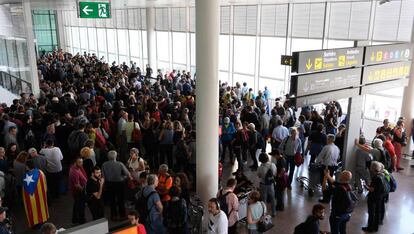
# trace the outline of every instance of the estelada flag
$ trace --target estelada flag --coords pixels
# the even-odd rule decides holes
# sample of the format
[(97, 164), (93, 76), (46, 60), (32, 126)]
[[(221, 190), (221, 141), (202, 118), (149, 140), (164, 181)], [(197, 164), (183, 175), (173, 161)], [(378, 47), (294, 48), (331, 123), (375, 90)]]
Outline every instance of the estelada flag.
[(34, 225), (46, 222), (48, 220), (49, 216), (47, 201), (47, 189), (45, 175), (41, 170), (37, 169), (32, 170), (27, 172), (23, 180), (23, 198), (25, 209), (26, 214), (29, 226), (30, 227), (34, 226)]

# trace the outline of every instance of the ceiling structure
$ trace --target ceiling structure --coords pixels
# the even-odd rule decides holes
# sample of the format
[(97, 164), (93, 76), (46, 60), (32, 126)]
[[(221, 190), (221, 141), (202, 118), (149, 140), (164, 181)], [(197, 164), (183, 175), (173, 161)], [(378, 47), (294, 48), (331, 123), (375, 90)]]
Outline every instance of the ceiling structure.
[[(86, 1), (110, 1), (113, 9), (135, 8), (156, 7), (174, 7), (195, 6), (195, 0), (111, 0), (83, 0)], [(48, 9), (67, 10), (76, 9), (77, 0), (0, 0), (0, 4), (15, 3), (20, 3), (23, 1), (31, 1), (33, 9)], [(272, 4), (295, 3), (325, 2), (362, 1), (368, 1), (366, 0), (220, 0), (220, 5), (243, 5), (266, 4)]]

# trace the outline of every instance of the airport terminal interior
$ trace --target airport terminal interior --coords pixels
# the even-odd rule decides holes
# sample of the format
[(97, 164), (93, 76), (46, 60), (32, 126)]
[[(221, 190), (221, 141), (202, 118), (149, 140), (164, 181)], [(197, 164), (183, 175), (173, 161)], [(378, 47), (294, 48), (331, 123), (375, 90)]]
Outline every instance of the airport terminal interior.
[(414, 0), (0, 0), (0, 234), (117, 233), (121, 234), (257, 234), (261, 233), (328, 234), (362, 233), (414, 234), (414, 115)]

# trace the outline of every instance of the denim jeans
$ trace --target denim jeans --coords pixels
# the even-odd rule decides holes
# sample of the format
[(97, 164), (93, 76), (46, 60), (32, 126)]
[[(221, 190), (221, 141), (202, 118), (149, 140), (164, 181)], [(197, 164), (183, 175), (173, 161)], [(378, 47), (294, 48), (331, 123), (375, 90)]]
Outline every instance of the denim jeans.
[(276, 213), (276, 203), (274, 186), (273, 184), (269, 185), (267, 185), (260, 183), (260, 191), (262, 198), (263, 202), (267, 203), (270, 198), (271, 205), (272, 215), (275, 215)]
[(346, 224), (350, 219), (350, 214), (346, 213), (346, 214), (339, 215), (331, 214), (329, 220), (330, 225), (331, 229), (331, 234), (346, 234)]

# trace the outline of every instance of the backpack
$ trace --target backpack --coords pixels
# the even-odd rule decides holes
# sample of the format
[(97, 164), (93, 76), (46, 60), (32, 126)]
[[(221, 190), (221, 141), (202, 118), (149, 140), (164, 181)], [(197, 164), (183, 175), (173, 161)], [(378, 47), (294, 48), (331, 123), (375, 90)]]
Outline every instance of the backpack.
[(275, 181), (272, 169), (270, 168), (269, 168), (266, 173), (265, 176), (264, 181), (265, 185), (270, 185), (274, 184)]
[(144, 189), (141, 190), (141, 195), (137, 200), (135, 205), (135, 209), (139, 212), (140, 216), (140, 219), (144, 222), (146, 222), (148, 217), (149, 217), (150, 210), (152, 209), (154, 205), (153, 205), (150, 207), (148, 207), (148, 200), (153, 194), (157, 193), (156, 191), (152, 191), (146, 196), (145, 197), (143, 193)]
[(265, 145), (265, 142), (262, 135), (261, 135), (258, 131), (256, 136), (257, 138), (256, 148), (259, 149), (263, 149)]
[(165, 225), (169, 228), (183, 228), (186, 220), (186, 214), (187, 206), (184, 199), (180, 199), (180, 200), (172, 202), (171, 201), (167, 204), (166, 213)]
[(344, 212), (348, 213), (352, 213), (355, 207), (358, 200), (358, 199), (354, 192), (353, 191), (349, 191), (344, 185), (340, 185), (340, 186), (346, 193), (346, 201), (344, 205)]
[(229, 210), (226, 197), (231, 193), (230, 191), (224, 194), (222, 194), (223, 190), (220, 191), (220, 196), (218, 196), (218, 199), (217, 197), (220, 207), (220, 208), (227, 216), (228, 217), (232, 211), (231, 209), (229, 212)]
[(388, 195), (391, 190), (391, 188), (390, 184), (387, 180), (385, 175), (378, 175), (380, 178), (382, 182), (383, 188), (382, 193), (383, 191), (384, 195)]
[(288, 108), (288, 112), (290, 113), (290, 116), (288, 120), (287, 119), (286, 127), (293, 127), (295, 125), (296, 121), (296, 115), (295, 111), (291, 108)]
[(385, 169), (389, 171), (393, 170), (392, 169), (392, 163), (391, 156), (390, 156), (388, 151), (385, 149), (381, 150), (380, 148), (379, 150), (381, 154), (381, 163), (383, 163)]
[(393, 176), (394, 175), (390, 174), (386, 169), (384, 172), (384, 174), (385, 178), (388, 183), (390, 187), (390, 191), (388, 192), (395, 192), (397, 188), (397, 182)]

